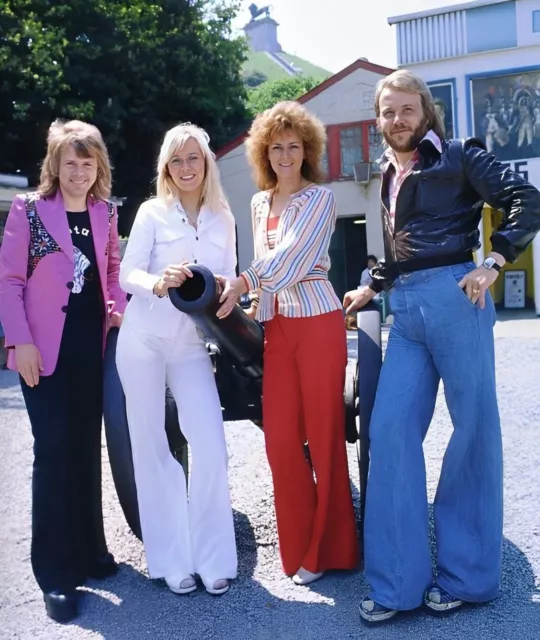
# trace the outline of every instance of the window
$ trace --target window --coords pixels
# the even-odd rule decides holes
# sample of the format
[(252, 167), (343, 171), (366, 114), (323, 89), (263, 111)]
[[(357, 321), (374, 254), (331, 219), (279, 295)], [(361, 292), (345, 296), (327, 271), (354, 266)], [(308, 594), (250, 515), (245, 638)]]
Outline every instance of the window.
[(377, 170), (378, 168), (377, 160), (379, 160), (384, 150), (383, 139), (382, 135), (378, 130), (376, 124), (368, 124), (368, 131), (369, 155), (369, 161), (374, 165), (371, 170)]
[(361, 126), (342, 128), (340, 132), (341, 177), (352, 177), (354, 174), (354, 164), (362, 161), (364, 156), (363, 147), (363, 132)]
[(534, 10), (532, 13), (532, 28), (533, 32), (538, 33), (540, 33), (540, 10)]
[(327, 130), (327, 145), (325, 155), (323, 159), (323, 166), (329, 181), (353, 179), (354, 175), (354, 164), (362, 162), (372, 162), (372, 171), (379, 171), (376, 161), (380, 158), (384, 149), (382, 137), (377, 128), (374, 120), (361, 122), (356, 122), (339, 125), (328, 125)]

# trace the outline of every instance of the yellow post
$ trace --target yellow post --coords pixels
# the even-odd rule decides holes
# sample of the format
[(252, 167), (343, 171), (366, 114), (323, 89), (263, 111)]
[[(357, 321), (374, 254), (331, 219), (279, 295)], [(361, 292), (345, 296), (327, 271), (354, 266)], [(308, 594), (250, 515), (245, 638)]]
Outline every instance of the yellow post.
[[(502, 303), (504, 298), (504, 272), (507, 270), (525, 270), (526, 274), (526, 297), (534, 300), (534, 282), (533, 267), (532, 248), (530, 245), (525, 252), (513, 263), (507, 263), (503, 268), (500, 275), (490, 289), (492, 295), (495, 303)], [(502, 220), (502, 212), (485, 205), (483, 209), (483, 213), (482, 220), (484, 236), (484, 252), (486, 256), (492, 249), (490, 238), (493, 232), (500, 224)]]

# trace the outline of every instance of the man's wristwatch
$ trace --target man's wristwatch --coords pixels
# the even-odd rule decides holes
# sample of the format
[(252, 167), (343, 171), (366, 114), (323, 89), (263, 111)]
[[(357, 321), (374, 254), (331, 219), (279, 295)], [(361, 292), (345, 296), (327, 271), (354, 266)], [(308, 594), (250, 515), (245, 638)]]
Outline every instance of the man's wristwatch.
[(482, 266), (489, 270), (493, 269), (498, 272), (502, 271), (501, 270), (501, 266), (496, 262), (496, 260), (492, 257), (487, 256), (484, 260), (482, 264)]

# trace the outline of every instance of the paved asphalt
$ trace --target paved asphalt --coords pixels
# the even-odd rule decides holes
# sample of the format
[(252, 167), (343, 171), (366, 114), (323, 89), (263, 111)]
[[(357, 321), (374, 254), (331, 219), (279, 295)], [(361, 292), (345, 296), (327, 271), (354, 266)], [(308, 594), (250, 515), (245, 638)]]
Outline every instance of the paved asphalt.
[[(30, 535), (30, 491), (32, 438), (15, 374), (0, 371), (0, 639), (42, 640), (101, 638), (109, 640), (167, 639), (174, 640), (342, 640), (349, 638), (412, 640), (539, 640), (540, 632), (540, 319), (515, 320), (504, 317), (497, 327), (498, 384), (504, 435), (505, 465), (505, 486), (504, 567), (500, 597), (491, 604), (468, 608), (443, 619), (430, 617), (421, 610), (404, 616), (381, 628), (367, 629), (360, 623), (356, 605), (367, 588), (361, 572), (330, 575), (310, 587), (296, 587), (281, 572), (277, 546), (270, 477), (264, 451), (262, 433), (250, 423), (240, 422), (226, 424), (230, 461), (230, 478), (240, 559), (240, 572), (228, 595), (218, 599), (200, 590), (188, 596), (174, 596), (161, 581), (149, 581), (146, 576), (143, 548), (127, 527), (116, 498), (104, 446), (104, 506), (109, 547), (121, 564), (119, 575), (102, 583), (89, 583), (80, 618), (67, 627), (54, 624), (45, 616), (41, 596), (34, 582), (29, 561)], [(443, 397), (440, 393), (434, 420), (424, 447), (429, 479), (429, 499), (433, 499), (443, 454), (451, 428)], [(349, 447), (351, 478), (356, 490), (358, 483), (355, 447)]]

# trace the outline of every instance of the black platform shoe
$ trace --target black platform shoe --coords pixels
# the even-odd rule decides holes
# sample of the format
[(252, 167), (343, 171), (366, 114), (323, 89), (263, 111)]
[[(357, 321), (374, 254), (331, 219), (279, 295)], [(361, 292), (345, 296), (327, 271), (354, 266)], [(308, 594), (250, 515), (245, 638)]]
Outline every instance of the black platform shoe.
[(55, 590), (44, 594), (44, 599), (46, 611), (48, 616), (55, 621), (61, 623), (66, 623), (72, 620), (78, 616), (78, 596), (76, 590), (66, 591)]
[(98, 558), (88, 569), (88, 577), (95, 579), (103, 579), (115, 575), (118, 571), (118, 566), (114, 559), (113, 555), (110, 553), (106, 553)]

